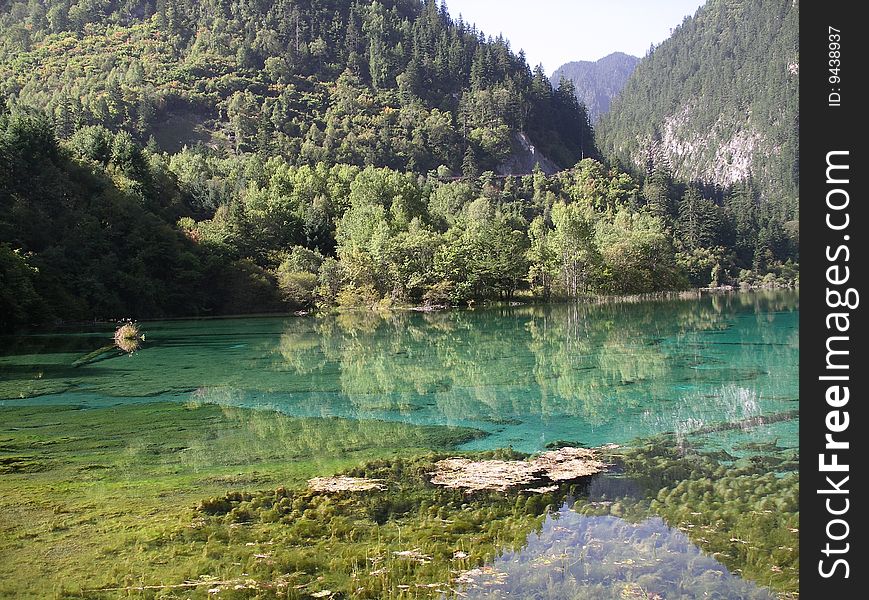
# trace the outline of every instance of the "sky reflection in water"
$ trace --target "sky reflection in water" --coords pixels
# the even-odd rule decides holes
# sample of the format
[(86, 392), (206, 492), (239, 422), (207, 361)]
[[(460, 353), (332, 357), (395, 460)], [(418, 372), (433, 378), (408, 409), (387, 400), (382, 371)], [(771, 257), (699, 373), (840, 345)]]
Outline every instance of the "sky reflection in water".
[(463, 575), (465, 597), (472, 599), (528, 598), (554, 600), (640, 600), (709, 599), (732, 600), (773, 600), (776, 595), (732, 574), (719, 562), (704, 553), (682, 532), (669, 526), (659, 517), (653, 516), (635, 524), (614, 516), (586, 516), (576, 513), (565, 504), (559, 511), (547, 517), (540, 531), (529, 536), (525, 547), (517, 552), (509, 551), (485, 567), (469, 571)]

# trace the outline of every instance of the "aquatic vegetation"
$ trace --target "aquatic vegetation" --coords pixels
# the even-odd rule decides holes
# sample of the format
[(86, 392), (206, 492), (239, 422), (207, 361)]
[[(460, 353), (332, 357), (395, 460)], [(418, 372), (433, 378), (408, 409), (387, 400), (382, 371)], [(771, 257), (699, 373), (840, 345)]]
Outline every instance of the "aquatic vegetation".
[(145, 337), (141, 331), (138, 324), (133, 321), (125, 321), (116, 330), (113, 337), (115, 346), (126, 353), (132, 353), (138, 350)]
[(313, 491), (323, 493), (354, 492), (376, 490), (385, 490), (382, 480), (342, 476), (334, 476), (330, 477), (319, 477), (313, 478), (308, 481), (308, 487)]
[(462, 597), (471, 599), (542, 598), (564, 600), (648, 600), (717, 598), (723, 600), (773, 600), (777, 594), (734, 575), (719, 562), (695, 546), (682, 531), (670, 527), (659, 517), (652, 516), (633, 522), (614, 516), (591, 516), (579, 514), (564, 506), (547, 517), (539, 530), (531, 533), (524, 548), (506, 552), (486, 566), (470, 569), (460, 575)]
[[(463, 490), (434, 485), (445, 460), (441, 454), (375, 461), (344, 472), (351, 481), (378, 482), (367, 489), (331, 490), (277, 488), (274, 492), (234, 492), (200, 502), (200, 518), (180, 536), (195, 548), (217, 538), (228, 541), (222, 552), (244, 566), (262, 597), (269, 597), (269, 585), (278, 577), (292, 572), (293, 584), (311, 597), (323, 589), (340, 598), (441, 598), (445, 597), (500, 598), (499, 592), (525, 598), (547, 589), (550, 597), (608, 599), (668, 597), (674, 593), (762, 599), (797, 597), (798, 584), (798, 475), (775, 476), (757, 461), (736, 467), (723, 465), (712, 457), (674, 444), (675, 436), (660, 436), (635, 447), (605, 449), (622, 473), (594, 475), (582, 484), (553, 485), (540, 495), (517, 489), (493, 491), (478, 488), (471, 497)], [(479, 453), (462, 459), (464, 464), (534, 464), (513, 453)]]
[[(593, 475), (585, 483), (548, 486), (542, 493), (479, 491), (469, 497), (463, 490), (432, 485), (432, 471), (469, 432), (383, 423), (351, 423), (338, 419), (294, 419), (274, 414), (216, 406), (142, 405), (125, 407), (125, 420), (117, 422), (117, 409), (65, 410), (30, 407), (0, 409), (8, 425), (0, 434), (3, 465), (41, 464), (42, 471), (8, 471), (0, 480), (3, 491), (14, 489), (27, 500), (1, 506), (23, 517), (4, 526), (5, 542), (0, 542), (2, 593), (48, 590), (99, 597), (138, 592), (148, 597), (171, 597), (174, 589), (191, 598), (308, 598), (319, 597), (388, 599), (452, 597), (456, 592), (479, 598), (481, 589), (534, 590), (553, 564), (576, 565), (570, 553), (597, 548), (582, 586), (570, 579), (564, 598), (630, 598), (641, 591), (666, 594), (670, 573), (681, 573), (684, 589), (748, 590), (738, 598), (772, 598), (763, 591), (715, 573), (735, 573), (788, 597), (798, 589), (798, 477), (796, 473), (776, 474), (760, 453), (728, 464), (664, 434), (634, 446), (601, 450), (601, 461), (614, 463), (616, 472)], [(508, 449), (467, 455), (466, 460), (533, 463), (524, 455)], [(641, 563), (655, 536), (666, 535), (674, 541), (654, 547), (665, 563)], [(504, 569), (503, 561), (524, 553), (533, 557), (531, 571)], [(601, 526), (615, 538), (600, 548), (580, 540)], [(763, 446), (780, 469), (794, 451)], [(44, 560), (40, 585), (7, 576), (15, 572), (37, 572)], [(60, 544), (79, 553), (51, 558), (44, 550)], [(312, 486), (310, 481), (354, 482), (353, 489)], [(559, 531), (575, 517), (611, 519), (579, 522), (582, 527)], [(558, 534), (542, 555), (535, 550), (552, 531)], [(678, 537), (681, 533), (706, 552), (688, 549)], [(61, 496), (48, 492), (60, 485), (67, 492)], [(561, 449), (567, 455), (591, 450)], [(197, 435), (208, 445), (195, 448)]]
[[(222, 497), (232, 489), (304, 488), (311, 477), (331, 475), (363, 462), (400, 455), (409, 457), (437, 451), (446, 452), (478, 433), (464, 428), (434, 427), (338, 419), (296, 419), (274, 413), (216, 406), (151, 403), (88, 409), (79, 406), (0, 406), (0, 512), (6, 516), (0, 520), (0, 597), (24, 598), (79, 597), (82, 589), (174, 584), (197, 580), (203, 575), (245, 582), (244, 569), (210, 551), (218, 541), (192, 552), (187, 545), (157, 542), (172, 539), (196, 523), (195, 507), (206, 497)], [(185, 594), (206, 596), (208, 587), (183, 589)], [(243, 513), (237, 511), (232, 518), (246, 523)], [(118, 597), (117, 590), (95, 597)], [(240, 492), (231, 501), (249, 494)]]
[[(210, 540), (227, 540), (220, 553), (243, 565), (252, 580), (265, 583), (256, 589), (267, 598), (268, 584), (280, 575), (293, 574), (293, 584), (310, 596), (326, 588), (340, 597), (383, 599), (412, 597), (433, 598), (452, 594), (461, 582), (456, 574), (481, 566), (507, 549), (520, 547), (554, 506), (560, 506), (570, 493), (581, 493), (581, 487), (564, 485), (545, 495), (480, 491), (470, 499), (462, 491), (431, 485), (429, 471), (444, 456), (435, 454), (412, 459), (398, 458), (376, 461), (346, 471), (345, 476), (380, 483), (369, 490), (276, 489), (272, 492), (243, 493), (234, 492), (200, 502), (198, 510), (202, 516), (190, 527), (156, 543), (209, 548)], [(505, 453), (484, 453), (474, 458), (496, 460)]]
[[(636, 521), (655, 515), (663, 517), (668, 524), (681, 530), (696, 544), (736, 573), (785, 595), (797, 594), (799, 589), (799, 488), (798, 459), (788, 450), (762, 444), (761, 449), (771, 454), (759, 454), (727, 464), (715, 459), (712, 454), (676, 444), (674, 435), (660, 435), (635, 446), (613, 450), (609, 458), (623, 469), (623, 477), (637, 482), (640, 486), (627, 494), (599, 492), (578, 500), (573, 508), (585, 515), (612, 515)], [(598, 490), (619, 488), (610, 484), (598, 485)]]
[[(374, 598), (388, 600), (546, 595), (566, 600), (678, 597), (678, 593), (749, 598), (795, 597), (798, 589), (798, 413), (795, 409), (798, 322), (792, 299), (731, 296), (690, 301), (621, 303), (592, 306), (506, 306), (438, 313), (346, 313), (336, 316), (148, 323), (148, 350), (126, 356), (116, 346), (77, 367), (73, 364), (113, 336), (107, 327), (5, 338), (0, 349), (0, 513), (0, 597), (271, 598)], [(444, 459), (454, 464), (528, 465), (531, 481), (504, 491), (449, 489), (431, 483)], [(608, 466), (608, 471), (571, 481), (590, 458)], [(547, 469), (536, 462), (560, 455)], [(609, 441), (623, 448), (600, 448)]]

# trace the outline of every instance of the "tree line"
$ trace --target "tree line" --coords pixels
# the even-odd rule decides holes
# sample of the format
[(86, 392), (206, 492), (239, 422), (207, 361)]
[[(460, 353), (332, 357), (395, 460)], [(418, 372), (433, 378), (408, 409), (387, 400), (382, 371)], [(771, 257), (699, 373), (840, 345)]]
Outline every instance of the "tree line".
[[(652, 141), (643, 149), (644, 167), (630, 170), (601, 161), (586, 111), (568, 80), (553, 87), (540, 66), (532, 70), (505, 39), (488, 37), (432, 0), (280, 0), (268, 3), (243, 1), (34, 0), (6, 3), (0, 14), (0, 329), (51, 321), (250, 313), (332, 306), (455, 305), (520, 296), (543, 299), (573, 298), (589, 294), (625, 294), (719, 284), (792, 284), (797, 280), (798, 226), (793, 214), (763, 196), (764, 184), (747, 179), (728, 187), (680, 183), (661, 143)], [(508, 166), (522, 148), (526, 136), (536, 148), (530, 154), (563, 170), (513, 175)]]
[(522, 296), (544, 299), (573, 298), (589, 294), (624, 294), (749, 281), (764, 273), (768, 282), (791, 283), (797, 277), (790, 238), (765, 219), (756, 194), (748, 185), (731, 190), (720, 205), (694, 187), (679, 185), (660, 171), (642, 181), (593, 159), (582, 159), (574, 168), (548, 176), (538, 169), (530, 175), (498, 178), (490, 170), (477, 177), (454, 180), (383, 167), (325, 163), (297, 166), (281, 156), (238, 155), (197, 148), (170, 154), (143, 149), (129, 134), (89, 125), (60, 142), (51, 119), (36, 111), (17, 111), (0, 115), (0, 269), (4, 328), (45, 320), (228, 314), (333, 306), (366, 307), (405, 304), (451, 305)]

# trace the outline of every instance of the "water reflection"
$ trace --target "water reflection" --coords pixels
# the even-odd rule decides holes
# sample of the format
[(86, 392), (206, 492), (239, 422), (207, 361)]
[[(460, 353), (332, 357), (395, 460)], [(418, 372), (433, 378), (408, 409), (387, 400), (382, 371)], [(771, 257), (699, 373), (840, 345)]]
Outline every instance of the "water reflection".
[(460, 578), (464, 597), (473, 599), (529, 598), (559, 600), (606, 600), (691, 598), (771, 600), (777, 597), (769, 591), (731, 574), (727, 568), (693, 544), (685, 533), (668, 526), (659, 516), (632, 523), (614, 516), (587, 516), (578, 514), (565, 505), (547, 518), (540, 530), (528, 537), (526, 546), (518, 551), (509, 551), (485, 567), (466, 571)]
[(594, 445), (667, 431), (688, 435), (713, 423), (791, 411), (798, 396), (798, 294), (791, 292), (769, 292), (660, 301), (614, 302), (596, 305), (521, 306), (423, 314), (354, 312), (332, 317), (241, 319), (147, 323), (148, 344), (136, 354), (71, 368), (92, 337), (70, 334), (6, 338), (0, 362), (0, 400), (96, 405), (128, 401), (195, 401), (274, 410), (297, 416), (327, 416), (475, 427), (491, 434), (468, 445), (469, 450), (508, 446), (533, 452), (558, 439)]

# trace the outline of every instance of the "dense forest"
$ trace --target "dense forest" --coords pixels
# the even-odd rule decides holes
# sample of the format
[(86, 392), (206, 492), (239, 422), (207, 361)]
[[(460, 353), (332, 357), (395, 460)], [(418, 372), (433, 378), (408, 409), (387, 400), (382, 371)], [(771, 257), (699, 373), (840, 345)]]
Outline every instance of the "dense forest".
[(609, 111), (613, 99), (617, 96), (640, 61), (639, 58), (619, 52), (615, 52), (595, 61), (574, 61), (564, 64), (554, 71), (551, 77), (553, 84), (558, 85), (563, 78), (571, 81), (575, 87), (578, 100), (586, 106), (590, 121), (594, 123), (605, 113)]
[(693, 15), (686, 18), (669, 39), (653, 49), (639, 65), (597, 128), (600, 147), (607, 155), (638, 171), (648, 171), (652, 162), (665, 160), (676, 178), (724, 188), (736, 185), (751, 185), (762, 200), (760, 221), (774, 220), (771, 229), (791, 221), (786, 227), (795, 229), (798, 216), (799, 156), (799, 0), (710, 0)]
[(521, 131), (558, 167), (568, 167), (594, 151), (587, 117), (569, 85), (553, 90), (541, 66), (531, 71), (522, 54), (514, 54), (504, 38), (491, 39), (473, 26), (451, 20), (445, 6), (430, 0), (279, 0), (272, 2), (208, 0), (153, 1), (149, 0), (36, 0), (7, 3), (0, 20), (0, 93), (12, 102), (44, 109), (56, 122), (58, 135), (65, 138), (81, 126), (96, 125), (129, 131), (143, 145), (152, 139), (161, 150), (176, 151), (199, 142), (213, 148), (290, 157), (295, 164), (322, 162), (385, 166), (423, 172), (443, 166), (457, 174), (497, 168), (513, 151)]
[(368, 307), (401, 304), (451, 305), (522, 296), (542, 299), (645, 292), (717, 284), (794, 282), (798, 247), (786, 221), (772, 219), (753, 180), (722, 191), (676, 181), (665, 156), (655, 156), (646, 172), (634, 176), (600, 161), (586, 111), (569, 80), (553, 87), (540, 67), (532, 70), (509, 45), (449, 16), (445, 5), (414, 1), (140, 2), (31, 0), (3, 4), (0, 28), (0, 329), (58, 320), (137, 318), (306, 310), (316, 306)]

